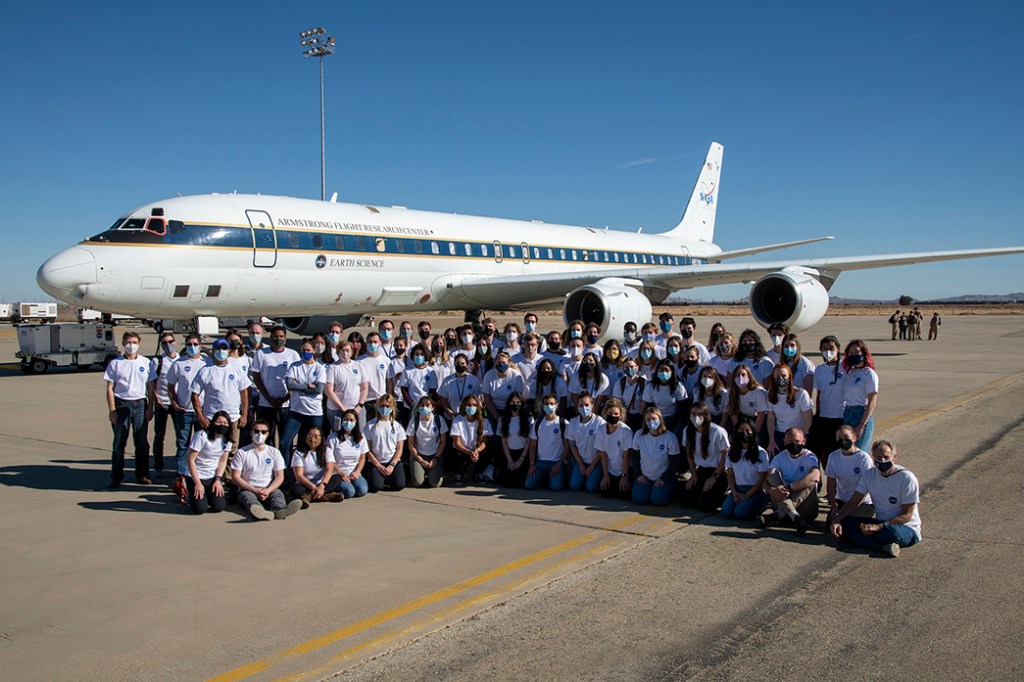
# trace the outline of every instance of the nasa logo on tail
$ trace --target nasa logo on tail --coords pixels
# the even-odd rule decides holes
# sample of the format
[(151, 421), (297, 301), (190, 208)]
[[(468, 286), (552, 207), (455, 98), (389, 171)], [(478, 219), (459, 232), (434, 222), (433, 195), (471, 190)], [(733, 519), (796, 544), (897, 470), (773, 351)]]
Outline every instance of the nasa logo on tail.
[[(706, 183), (702, 182), (700, 193), (699, 191), (700, 200), (711, 206), (714, 202), (714, 197), (715, 187), (714, 183)], [(710, 170), (711, 165), (709, 162), (707, 165)], [(709, 185), (711, 189), (708, 189)]]

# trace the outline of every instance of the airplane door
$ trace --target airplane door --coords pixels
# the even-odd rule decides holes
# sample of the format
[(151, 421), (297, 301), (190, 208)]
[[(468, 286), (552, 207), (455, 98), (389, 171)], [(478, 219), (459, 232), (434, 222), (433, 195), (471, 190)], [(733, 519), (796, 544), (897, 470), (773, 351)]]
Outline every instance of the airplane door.
[(277, 237), (275, 228), (268, 213), (257, 210), (246, 210), (246, 215), (250, 223), (253, 243), (253, 266), (258, 267), (275, 267), (277, 258)]

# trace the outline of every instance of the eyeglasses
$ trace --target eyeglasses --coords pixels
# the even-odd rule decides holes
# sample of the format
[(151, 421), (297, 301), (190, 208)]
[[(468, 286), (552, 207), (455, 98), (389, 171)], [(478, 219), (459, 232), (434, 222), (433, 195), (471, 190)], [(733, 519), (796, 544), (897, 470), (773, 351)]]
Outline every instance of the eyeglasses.
[(267, 430), (255, 430), (254, 433), (257, 434), (269, 435), (269, 431)]

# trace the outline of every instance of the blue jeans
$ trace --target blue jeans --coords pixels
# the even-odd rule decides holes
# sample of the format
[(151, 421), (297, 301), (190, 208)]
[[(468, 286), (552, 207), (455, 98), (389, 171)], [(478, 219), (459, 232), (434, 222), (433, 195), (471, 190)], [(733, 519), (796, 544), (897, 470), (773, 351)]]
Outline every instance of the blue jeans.
[(178, 475), (187, 475), (188, 471), (187, 462), (187, 454), (188, 446), (195, 429), (196, 421), (195, 413), (191, 411), (187, 412), (180, 412), (174, 409), (171, 414), (175, 430), (176, 454), (176, 467)]
[(279, 444), (279, 449), (284, 457), (286, 464), (290, 464), (293, 445), (296, 435), (299, 436), (300, 447), (305, 448), (305, 436), (312, 427), (320, 427), (323, 420), (322, 415), (305, 415), (290, 410), (288, 419), (283, 428)]
[(574, 459), (566, 462), (572, 466), (569, 475), (569, 490), (576, 492), (585, 490), (590, 493), (598, 493), (601, 480), (603, 476), (603, 469), (599, 461), (589, 476), (585, 476), (577, 463)]
[[(843, 424), (856, 428), (860, 423), (867, 406), (848, 406), (844, 408)], [(856, 443), (858, 448), (870, 454), (870, 450), (874, 429), (874, 419), (873, 416), (868, 419), (861, 436)]]
[(877, 519), (865, 517), (850, 516), (841, 521), (842, 529), (842, 537), (847, 541), (865, 548), (879, 550), (883, 547), (892, 543), (896, 543), (901, 547), (910, 547), (919, 541), (916, 534), (909, 526), (901, 524), (895, 525), (885, 525), (881, 530), (874, 534), (865, 534), (860, 528), (861, 523), (877, 524), (881, 522)]
[(676, 485), (676, 481), (674, 476), (659, 487), (655, 487), (653, 481), (642, 483), (638, 478), (634, 483), (632, 489), (632, 500), (634, 504), (641, 505), (665, 506), (670, 504)]
[(125, 451), (130, 430), (133, 438), (135, 453), (135, 473), (136, 481), (150, 476), (149, 460), (148, 425), (145, 419), (146, 399), (130, 401), (115, 399), (116, 424), (112, 425), (113, 439), (111, 461), (111, 482), (122, 483), (124, 475)]
[[(733, 518), (741, 520), (747, 520), (754, 519), (764, 508), (766, 501), (766, 497), (763, 490), (759, 489), (755, 494), (739, 503), (735, 502), (731, 493), (726, 496), (721, 508), (721, 515), (726, 518)], [(749, 491), (752, 486), (737, 486), (736, 490), (741, 493), (745, 493)]]
[(360, 477), (354, 481), (342, 481), (339, 489), (344, 495), (346, 499), (350, 499), (354, 497), (361, 497), (367, 494), (368, 490), (368, 484), (367, 480), (364, 476), (360, 475)]
[(534, 476), (528, 476), (524, 486), (526, 490), (537, 490), (547, 480), (548, 488), (552, 491), (558, 492), (563, 489), (565, 482), (565, 471), (570, 462), (563, 462), (558, 474), (551, 474), (552, 470), (558, 462), (554, 461), (537, 460), (535, 466), (536, 470)]

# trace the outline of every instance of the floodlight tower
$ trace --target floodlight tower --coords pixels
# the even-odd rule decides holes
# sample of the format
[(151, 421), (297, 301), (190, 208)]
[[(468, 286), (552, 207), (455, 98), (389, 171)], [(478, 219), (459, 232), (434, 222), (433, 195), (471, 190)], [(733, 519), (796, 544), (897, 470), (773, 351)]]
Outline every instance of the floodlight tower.
[(304, 31), (300, 33), (301, 45), (306, 49), (303, 54), (308, 57), (319, 57), (320, 82), (321, 146), (321, 199), (325, 200), (325, 127), (323, 57), (334, 53), (336, 39), (326, 34), (325, 28), (317, 27)]

